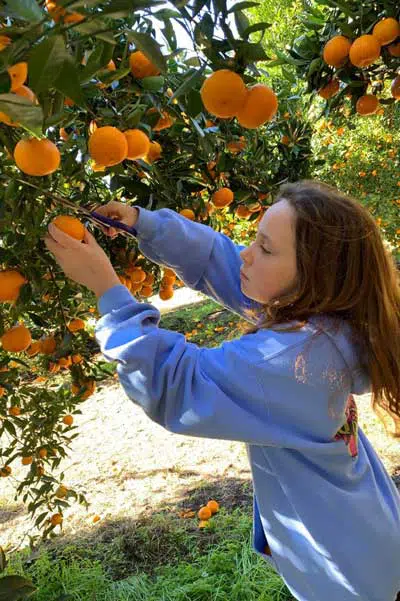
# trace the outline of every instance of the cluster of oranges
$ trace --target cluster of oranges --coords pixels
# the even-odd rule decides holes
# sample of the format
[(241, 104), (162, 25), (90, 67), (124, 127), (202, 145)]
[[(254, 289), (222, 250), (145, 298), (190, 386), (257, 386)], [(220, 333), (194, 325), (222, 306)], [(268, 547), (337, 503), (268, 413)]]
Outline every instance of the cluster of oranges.
[(273, 90), (264, 84), (257, 84), (247, 87), (240, 75), (228, 69), (221, 69), (212, 73), (204, 82), (200, 91), (203, 104), (209, 113), (223, 119), (236, 118), (239, 124), (244, 128), (255, 129), (267, 122), (272, 120), (278, 110), (278, 99)]
[(45, 0), (45, 6), (48, 12), (51, 17), (56, 23), (61, 22), (65, 24), (73, 24), (82, 22), (85, 18), (84, 15), (77, 12), (69, 11), (57, 5), (57, 0)]
[[(197, 516), (200, 521), (199, 524), (199, 529), (207, 526), (209, 520), (213, 515), (219, 511), (220, 507), (219, 503), (215, 499), (210, 499), (207, 504), (201, 507), (200, 508), (197, 513)], [(188, 518), (195, 517), (196, 513), (190, 509), (188, 510), (183, 510), (178, 513), (178, 516), (182, 518)]]
[[(352, 65), (362, 69), (374, 64), (381, 56), (382, 48), (386, 47), (389, 54), (394, 57), (400, 57), (400, 22), (390, 17), (381, 19), (373, 28), (372, 33), (359, 36), (353, 41), (342, 35), (336, 35), (325, 44), (323, 51), (323, 58), (326, 64), (338, 69), (346, 65), (349, 60)], [(368, 115), (375, 114), (379, 109), (379, 99), (373, 94), (365, 94), (358, 99), (355, 110), (361, 115)], [(317, 92), (325, 99), (329, 99), (339, 92), (340, 86), (339, 80), (335, 77)], [(396, 99), (400, 99), (400, 76), (396, 76), (392, 82), (391, 87), (392, 96)]]

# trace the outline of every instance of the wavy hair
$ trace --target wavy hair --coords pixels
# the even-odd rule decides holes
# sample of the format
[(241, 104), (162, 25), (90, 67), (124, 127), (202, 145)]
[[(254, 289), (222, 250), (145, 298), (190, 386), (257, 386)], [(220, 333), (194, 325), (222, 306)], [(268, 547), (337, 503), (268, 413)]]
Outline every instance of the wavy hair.
[(400, 279), (395, 260), (382, 238), (380, 231), (368, 209), (353, 198), (342, 193), (332, 186), (315, 180), (301, 180), (281, 186), (273, 204), (285, 199), (293, 208), (296, 214), (295, 228), (297, 269), (297, 287), (293, 294), (274, 299), (262, 307), (261, 316), (256, 326), (246, 327), (243, 332), (250, 334), (262, 328), (277, 329), (276, 325), (296, 321), (301, 323), (283, 329), (289, 332), (301, 329), (312, 315), (321, 314), (338, 317), (349, 321), (356, 340), (365, 350), (363, 367), (367, 369), (371, 380), (372, 409), (383, 424), (388, 435), (393, 438), (400, 438)]

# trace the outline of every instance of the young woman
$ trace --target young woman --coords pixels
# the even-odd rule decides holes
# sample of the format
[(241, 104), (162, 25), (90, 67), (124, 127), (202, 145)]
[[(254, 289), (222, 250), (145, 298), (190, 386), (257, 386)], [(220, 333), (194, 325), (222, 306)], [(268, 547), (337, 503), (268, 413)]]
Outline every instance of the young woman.
[(254, 488), (253, 549), (275, 568), (298, 601), (394, 601), (400, 589), (400, 495), (379, 458), (357, 422), (356, 395), (372, 392), (372, 404), (390, 434), (400, 437), (400, 286), (395, 264), (370, 213), (356, 201), (319, 182), (306, 180), (285, 185), (260, 221), (257, 236), (249, 247), (237, 246), (228, 237), (203, 224), (192, 222), (169, 209), (151, 211), (114, 202), (97, 209), (104, 215), (113, 216), (136, 229), (140, 252), (154, 262), (172, 268), (186, 285), (205, 294), (253, 324), (241, 337), (210, 350), (186, 341), (185, 335), (159, 328), (160, 312), (148, 302), (138, 302), (120, 282), (107, 256), (87, 231), (83, 245), (50, 225), (45, 243), (67, 275), (97, 294), (100, 317), (95, 335), (105, 358), (117, 361), (118, 377), (128, 396), (156, 423), (177, 434), (246, 442)]

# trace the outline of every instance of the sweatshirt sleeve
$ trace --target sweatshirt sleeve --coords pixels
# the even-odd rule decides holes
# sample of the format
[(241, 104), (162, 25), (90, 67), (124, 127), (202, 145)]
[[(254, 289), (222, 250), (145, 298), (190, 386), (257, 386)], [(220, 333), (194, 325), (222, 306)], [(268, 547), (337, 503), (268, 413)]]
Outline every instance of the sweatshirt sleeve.
[(238, 254), (246, 247), (234, 244), (228, 236), (217, 232), (211, 227), (190, 220), (170, 209), (162, 209), (151, 211), (137, 206), (139, 210), (138, 220), (135, 226), (140, 251), (154, 263), (172, 268), (187, 286), (210, 297), (220, 304), (251, 321), (256, 322), (261, 305), (245, 296), (241, 291), (240, 278), (240, 268), (243, 262)]
[[(291, 438), (289, 434), (301, 405), (300, 391), (295, 386), (289, 394), (290, 386), (280, 395), (282, 407), (274, 406), (274, 414), (270, 412), (267, 398), (273, 396), (275, 386), (283, 387), (284, 379), (264, 357), (283, 351), (282, 343), (272, 336), (260, 343), (258, 335), (246, 335), (213, 349), (201, 348), (187, 341), (182, 334), (159, 328), (160, 312), (149, 303), (137, 303), (128, 290), (122, 286), (114, 286), (99, 299), (99, 308), (102, 315), (96, 326), (96, 337), (105, 359), (117, 361), (117, 372), (121, 383), (128, 397), (143, 409), (150, 419), (173, 433), (190, 436), (241, 441), (258, 445), (278, 444)], [(313, 418), (311, 410), (303, 418), (311, 431), (320, 413)], [(293, 333), (293, 337), (288, 339), (290, 344), (296, 346), (300, 335)], [(310, 388), (303, 393), (309, 395)]]

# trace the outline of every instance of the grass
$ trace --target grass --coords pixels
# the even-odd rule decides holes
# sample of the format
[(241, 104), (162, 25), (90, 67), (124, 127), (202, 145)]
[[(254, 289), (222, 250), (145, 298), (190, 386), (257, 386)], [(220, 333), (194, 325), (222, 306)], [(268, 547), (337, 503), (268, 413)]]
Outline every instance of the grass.
[[(136, 521), (129, 519), (111, 524), (103, 523), (92, 538), (76, 537), (73, 542), (55, 538), (39, 544), (33, 554), (28, 547), (7, 557), (9, 564), (4, 575), (17, 574), (32, 581), (37, 590), (31, 597), (31, 601), (195, 601), (289, 601), (294, 600), (280, 577), (251, 547), (252, 522), (252, 489), (250, 483), (243, 483), (237, 490), (231, 489), (235, 507), (225, 506), (210, 520), (206, 528), (198, 529), (197, 520), (181, 519), (176, 513), (159, 511)], [(160, 327), (184, 333), (191, 342), (210, 347), (217, 346), (224, 341), (241, 336), (238, 328), (242, 319), (212, 301), (206, 301), (162, 315)], [(207, 489), (209, 483), (203, 482), (201, 486)]]
[[(71, 546), (55, 556), (48, 550), (44, 551), (33, 561), (29, 560), (29, 549), (24, 550), (12, 556), (6, 574), (18, 574), (31, 580), (38, 590), (31, 596), (31, 601), (66, 601), (70, 599), (76, 601), (161, 601), (234, 601), (289, 601), (293, 599), (280, 577), (260, 558), (251, 550), (251, 516), (238, 509), (228, 514), (222, 510), (218, 516), (214, 516), (212, 526), (201, 531), (197, 537), (189, 534), (182, 538), (180, 547), (172, 544), (177, 535), (177, 525), (170, 516), (159, 516), (158, 526), (163, 523), (164, 532), (169, 531), (169, 536), (162, 539), (161, 543), (165, 548), (165, 554), (169, 559), (167, 564), (155, 567), (151, 574), (143, 570), (136, 570), (127, 577), (117, 580), (113, 579), (112, 571), (108, 570), (110, 558), (114, 563), (119, 555), (121, 560), (123, 551), (117, 540), (111, 541), (106, 554), (99, 544), (88, 553), (88, 549)], [(144, 537), (138, 549), (145, 555), (156, 541), (151, 535)], [(199, 538), (207, 539), (215, 534), (214, 543), (204, 549), (198, 543)], [(148, 524), (150, 534), (155, 524)]]

